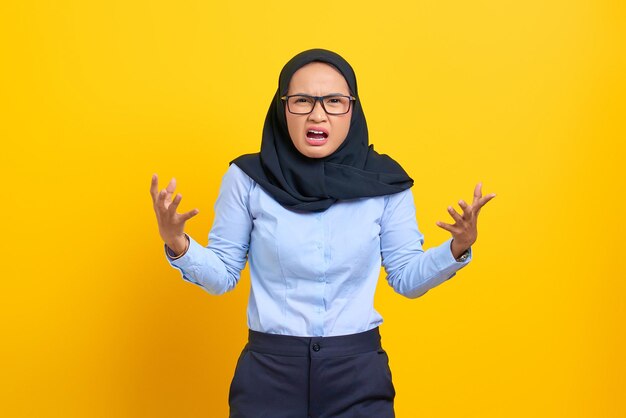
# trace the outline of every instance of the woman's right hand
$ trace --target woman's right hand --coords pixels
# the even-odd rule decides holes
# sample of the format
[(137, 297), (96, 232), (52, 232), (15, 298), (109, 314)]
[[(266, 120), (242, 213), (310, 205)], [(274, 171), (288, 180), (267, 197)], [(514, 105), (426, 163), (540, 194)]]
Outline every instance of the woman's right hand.
[(187, 247), (187, 240), (184, 233), (185, 222), (197, 214), (200, 210), (194, 209), (182, 214), (175, 213), (183, 195), (178, 194), (172, 199), (176, 186), (176, 181), (173, 177), (166, 188), (158, 192), (158, 178), (157, 174), (153, 174), (151, 184), (150, 192), (153, 202), (153, 206), (156, 214), (160, 236), (169, 248), (178, 255), (184, 252)]

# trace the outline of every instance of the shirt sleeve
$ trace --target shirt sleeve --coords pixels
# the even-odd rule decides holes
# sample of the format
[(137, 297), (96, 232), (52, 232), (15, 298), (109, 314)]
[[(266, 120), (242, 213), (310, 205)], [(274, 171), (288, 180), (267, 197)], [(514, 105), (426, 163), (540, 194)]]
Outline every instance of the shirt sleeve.
[(218, 295), (233, 289), (239, 281), (241, 270), (245, 267), (249, 246), (252, 227), (252, 219), (249, 209), (249, 196), (253, 182), (236, 164), (231, 164), (223, 178), (218, 197), (214, 206), (215, 214), (213, 225), (208, 237), (210, 243), (204, 248), (188, 234), (189, 244), (187, 251), (181, 256), (175, 259), (171, 257), (168, 247), (164, 243), (165, 255), (171, 266), (180, 270), (183, 279), (202, 287), (211, 294)]
[(457, 262), (452, 253), (450, 246), (452, 238), (437, 246), (424, 251), (422, 247), (424, 240), (423, 234), (419, 231), (415, 215), (415, 209), (411, 192), (408, 190), (388, 196), (384, 212), (381, 221), (381, 248), (382, 264), (387, 274), (387, 280), (396, 292), (410, 298), (416, 298), (423, 295), (429, 290), (454, 276), (458, 270), (468, 264), (473, 256), (470, 248), (469, 256), (464, 262)]

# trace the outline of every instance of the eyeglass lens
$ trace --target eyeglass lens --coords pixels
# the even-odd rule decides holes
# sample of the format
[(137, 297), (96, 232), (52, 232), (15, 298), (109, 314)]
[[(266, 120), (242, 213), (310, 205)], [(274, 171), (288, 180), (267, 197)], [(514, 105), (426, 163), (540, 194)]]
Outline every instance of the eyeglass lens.
[[(343, 96), (327, 96), (322, 99), (324, 110), (329, 114), (344, 114), (348, 112), (350, 107), (350, 98)], [(316, 99), (308, 96), (291, 96), (288, 100), (289, 111), (293, 113), (306, 114), (310, 113), (313, 109), (315, 105)]]

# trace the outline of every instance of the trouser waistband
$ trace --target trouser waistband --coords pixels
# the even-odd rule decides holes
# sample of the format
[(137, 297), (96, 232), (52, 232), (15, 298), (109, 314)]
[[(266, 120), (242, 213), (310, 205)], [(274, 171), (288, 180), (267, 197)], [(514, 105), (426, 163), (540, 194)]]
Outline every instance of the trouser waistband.
[(250, 350), (263, 353), (270, 354), (296, 357), (313, 355), (317, 357), (323, 357), (353, 355), (376, 350), (381, 349), (381, 339), (378, 326), (370, 330), (358, 333), (338, 336), (320, 337), (305, 337), (265, 333), (256, 331), (249, 329), (248, 343), (246, 347)]

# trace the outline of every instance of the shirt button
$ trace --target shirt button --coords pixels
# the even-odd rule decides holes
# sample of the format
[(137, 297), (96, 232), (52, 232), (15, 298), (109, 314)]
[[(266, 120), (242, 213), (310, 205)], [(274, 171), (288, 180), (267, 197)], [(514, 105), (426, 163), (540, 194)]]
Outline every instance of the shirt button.
[(312, 347), (313, 351), (317, 352), (320, 351), (320, 347), (321, 348), (319, 344), (316, 343), (312, 345)]

